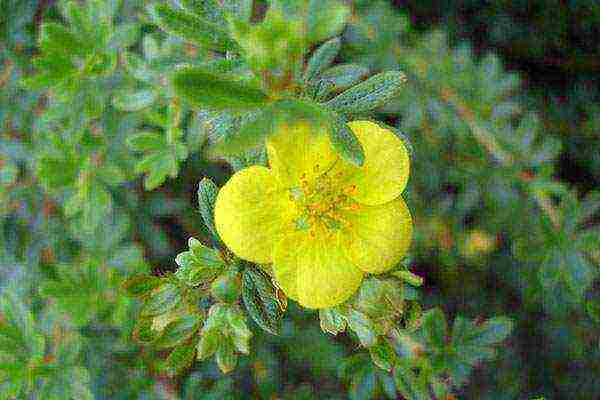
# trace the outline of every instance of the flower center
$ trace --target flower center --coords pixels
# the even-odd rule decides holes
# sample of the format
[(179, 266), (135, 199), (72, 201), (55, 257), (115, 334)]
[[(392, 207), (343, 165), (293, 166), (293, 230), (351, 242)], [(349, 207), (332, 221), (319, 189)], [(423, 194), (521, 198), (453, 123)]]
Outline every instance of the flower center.
[[(316, 236), (318, 232), (325, 232), (331, 234), (351, 224), (346, 217), (347, 212), (357, 210), (360, 205), (349, 196), (356, 192), (356, 186), (344, 184), (341, 172), (335, 173), (328, 171), (309, 181), (304, 173), (301, 177), (299, 186), (290, 189), (290, 197), (296, 204), (299, 212), (295, 222), (297, 230), (308, 230), (312, 236)], [(319, 165), (315, 165), (315, 172), (319, 170)]]

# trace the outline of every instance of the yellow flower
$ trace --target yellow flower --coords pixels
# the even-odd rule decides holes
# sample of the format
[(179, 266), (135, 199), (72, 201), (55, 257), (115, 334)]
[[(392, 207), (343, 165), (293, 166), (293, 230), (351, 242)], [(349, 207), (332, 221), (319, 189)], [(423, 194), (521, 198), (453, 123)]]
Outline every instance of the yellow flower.
[(395, 266), (405, 254), (411, 241), (412, 225), (409, 210), (400, 195), (406, 186), (409, 170), (409, 159), (407, 151), (401, 140), (391, 131), (368, 121), (355, 121), (348, 124), (364, 148), (365, 162), (361, 168), (342, 160), (333, 150), (327, 134), (307, 124), (280, 127), (277, 133), (269, 137), (266, 144), (270, 167), (252, 166), (236, 173), (219, 192), (215, 207), (215, 222), (217, 230), (225, 244), (239, 257), (258, 263), (272, 263), (274, 277), (287, 296), (310, 308), (322, 308), (334, 306), (346, 300), (356, 291), (366, 273), (381, 273)]

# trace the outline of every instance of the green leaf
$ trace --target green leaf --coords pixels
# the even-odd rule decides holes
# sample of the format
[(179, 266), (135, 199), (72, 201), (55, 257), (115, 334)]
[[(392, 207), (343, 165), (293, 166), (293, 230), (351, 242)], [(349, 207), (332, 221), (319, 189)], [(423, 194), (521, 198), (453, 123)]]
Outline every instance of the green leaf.
[(177, 172), (178, 168), (177, 160), (175, 159), (175, 155), (167, 148), (162, 150), (164, 151), (151, 153), (147, 155), (135, 165), (135, 172), (140, 173), (147, 172), (148, 174), (145, 179), (144, 183), (146, 190), (152, 190), (162, 184), (166, 180), (167, 176), (171, 176)]
[(380, 318), (388, 318), (400, 314), (403, 310), (403, 289), (400, 283), (391, 279), (384, 279), (376, 277), (371, 277), (364, 280), (359, 289), (356, 304), (357, 308), (371, 318), (375, 319)]
[(118, 25), (111, 35), (108, 46), (109, 49), (123, 49), (134, 45), (136, 42), (140, 34), (140, 24), (136, 23), (123, 23), (125, 24)]
[(195, 68), (186, 68), (175, 73), (172, 79), (175, 92), (177, 95), (189, 102), (194, 106), (201, 107), (206, 107), (218, 110), (224, 109), (235, 110), (243, 110), (257, 108), (265, 105), (268, 99), (266, 94), (259, 88), (236, 78), (222, 74), (218, 75), (204, 68), (197, 67)]
[(122, 285), (122, 287), (129, 296), (137, 297), (141, 297), (149, 294), (155, 289), (161, 285), (162, 281), (157, 277), (150, 275), (136, 275), (126, 280)]
[(132, 336), (137, 341), (144, 344), (148, 344), (154, 341), (157, 337), (157, 332), (152, 329), (153, 324), (152, 319), (139, 319), (136, 324), (134, 328)]
[(173, 350), (165, 361), (164, 365), (166, 369), (171, 376), (177, 375), (179, 374), (191, 366), (194, 360), (196, 351), (194, 345), (183, 345), (178, 347)]
[(315, 43), (340, 34), (343, 29), (347, 19), (350, 15), (350, 10), (348, 6), (341, 1), (335, 0), (310, 0), (308, 7), (307, 24), (307, 38), (310, 43)]
[(349, 88), (356, 84), (369, 75), (369, 69), (364, 66), (356, 64), (338, 64), (322, 72), (317, 81), (327, 81), (332, 83), (333, 85), (332, 91), (338, 92)]
[(331, 334), (336, 335), (346, 330), (346, 319), (338, 312), (334, 309), (329, 309), (319, 309), (320, 326), (323, 331)]
[(211, 295), (218, 301), (229, 303), (233, 303), (237, 301), (240, 295), (241, 289), (241, 282), (239, 274), (235, 271), (230, 271), (216, 278), (211, 285)]
[(150, 89), (144, 89), (133, 92), (127, 91), (118, 92), (113, 99), (113, 105), (118, 109), (122, 111), (132, 112), (139, 111), (151, 106), (156, 101), (156, 93)]
[(203, 331), (203, 332), (197, 346), (197, 356), (199, 360), (203, 360), (207, 359), (213, 355), (216, 351), (219, 346), (221, 339), (219, 332), (216, 330)]
[(153, 344), (158, 347), (163, 347), (163, 348), (176, 346), (184, 342), (193, 335), (200, 327), (201, 319), (199, 315), (194, 314), (190, 315), (184, 315), (168, 323), (162, 332), (162, 334), (155, 340)]
[(409, 362), (399, 359), (394, 368), (393, 374), (397, 389), (406, 400), (430, 400), (426, 386), (413, 371)]
[(276, 290), (271, 281), (268, 275), (256, 267), (249, 265), (243, 270), (242, 281), (242, 298), (247, 311), (251, 318), (264, 330), (274, 335), (278, 335), (280, 330), (281, 320), (283, 313), (278, 300)]
[(230, 334), (233, 343), (236, 350), (237, 351), (244, 354), (249, 354), (249, 341), (252, 335), (252, 333), (247, 326), (245, 317), (241, 310), (237, 307), (231, 307), (227, 313), (227, 321)]
[(159, 151), (164, 150), (167, 145), (167, 142), (164, 136), (158, 133), (154, 132), (140, 132), (127, 137), (126, 141), (128, 146), (133, 150), (142, 152), (145, 151)]
[(205, 177), (199, 182), (197, 194), (198, 194), (198, 203), (199, 209), (203, 222), (210, 231), (213, 237), (217, 243), (222, 243), (218, 234), (214, 221), (214, 207), (218, 193), (218, 188), (210, 179)]
[(505, 340), (509, 336), (513, 329), (513, 321), (506, 317), (494, 317), (484, 322), (477, 330), (477, 335), (470, 340), (470, 344), (481, 346), (488, 346), (497, 344)]
[(254, 116), (244, 123), (239, 129), (231, 131), (223, 137), (213, 148), (214, 153), (229, 156), (233, 156), (247, 150), (261, 146), (264, 142), (265, 138), (277, 131), (280, 124), (291, 124), (297, 121), (305, 122), (317, 126), (331, 123), (329, 114), (318, 105), (307, 101), (292, 99), (285, 99), (273, 103), (267, 106), (258, 114)]
[(222, 272), (225, 265), (218, 251), (205, 246), (195, 238), (190, 238), (188, 241), (189, 251), (181, 253), (177, 256), (175, 261), (180, 268), (176, 271), (176, 276), (183, 280), (191, 286), (197, 286), (203, 283), (211, 281), (215, 278)]
[(170, 283), (166, 283), (154, 290), (149, 298), (145, 302), (141, 310), (141, 314), (143, 317), (150, 316), (154, 316), (166, 313), (174, 309), (181, 301), (181, 295), (177, 287)]
[(238, 358), (234, 351), (234, 346), (230, 340), (223, 340), (220, 344), (216, 352), (216, 361), (218, 366), (222, 373), (226, 374), (232, 371), (236, 367)]
[(408, 283), (413, 286), (417, 287), (421, 286), (423, 282), (423, 278), (407, 270), (399, 270), (397, 271), (393, 271), (391, 274), (396, 277)]
[(377, 335), (375, 329), (372, 322), (366, 315), (361, 312), (351, 308), (347, 318), (349, 328), (356, 333), (360, 341), (363, 346), (368, 348), (376, 344), (377, 339)]
[(397, 93), (406, 79), (405, 75), (398, 71), (388, 71), (376, 75), (361, 83), (345, 91), (325, 104), (338, 112), (349, 114), (358, 114), (368, 112), (382, 105), (394, 97)]
[(339, 38), (333, 38), (320, 46), (312, 55), (308, 61), (304, 75), (304, 80), (307, 82), (313, 81), (323, 70), (331, 65), (340, 50), (341, 42)]
[(422, 326), (423, 334), (429, 346), (435, 349), (441, 349), (445, 346), (446, 340), (447, 325), (445, 316), (442, 310), (438, 308), (434, 308), (425, 312), (422, 317)]
[(396, 356), (391, 346), (387, 342), (383, 341), (369, 348), (370, 355), (372, 360), (374, 364), (383, 370), (387, 371), (391, 371)]
[(75, 35), (64, 26), (60, 24), (50, 22), (52, 23), (44, 23), (41, 27), (40, 32), (40, 48), (42, 48), (44, 52), (81, 56), (86, 54), (86, 50), (90, 46), (85, 46)]
[(364, 151), (357, 137), (347, 125), (345, 121), (339, 118), (333, 117), (332, 129), (329, 129), (329, 135), (331, 143), (336, 152), (342, 156), (346, 160), (358, 166), (363, 166), (365, 158)]
[(165, 4), (158, 4), (151, 11), (161, 29), (168, 33), (179, 37), (189, 42), (208, 49), (222, 51), (235, 50), (237, 46), (236, 42), (230, 37), (227, 31), (221, 26), (217, 25), (202, 17), (187, 12), (183, 10), (176, 10)]
[(600, 324), (600, 301), (593, 299), (586, 301), (586, 310), (589, 316), (596, 324)]

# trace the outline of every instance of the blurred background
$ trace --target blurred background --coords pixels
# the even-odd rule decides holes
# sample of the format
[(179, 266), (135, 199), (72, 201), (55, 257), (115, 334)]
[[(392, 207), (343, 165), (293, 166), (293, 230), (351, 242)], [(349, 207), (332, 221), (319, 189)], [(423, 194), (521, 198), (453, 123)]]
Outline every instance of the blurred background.
[[(361, 64), (373, 72), (392, 68), (405, 71), (410, 81), (398, 97), (377, 112), (377, 117), (402, 130), (413, 145), (411, 178), (406, 196), (415, 220), (415, 238), (411, 253), (410, 269), (425, 279), (420, 296), (423, 308), (442, 307), (450, 321), (457, 315), (483, 319), (502, 314), (513, 318), (517, 327), (494, 361), (479, 365), (456, 397), (462, 399), (594, 399), (600, 397), (600, 301), (598, 278), (600, 232), (598, 224), (600, 161), (599, 55), (600, 5), (596, 0), (462, 1), (356, 1), (351, 2), (352, 14), (342, 36), (342, 50), (336, 62)], [(83, 116), (80, 124), (64, 121), (65, 106), (54, 107), (52, 80), (22, 84), (47, 66), (31, 63), (39, 53), (39, 25), (48, 21), (66, 22), (57, 0), (0, 0), (0, 399), (213, 399), (236, 398), (293, 399), (394, 399), (389, 383), (346, 335), (332, 337), (320, 331), (317, 314), (290, 304), (280, 337), (268, 335), (252, 324), (251, 352), (230, 375), (221, 375), (213, 361), (199, 362), (183, 378), (169, 378), (155, 365), (165, 355), (138, 344), (131, 337), (138, 303), (124, 296), (118, 287), (129, 274), (144, 272), (158, 274), (175, 269), (174, 256), (187, 249), (187, 238), (208, 239), (196, 209), (197, 182), (206, 175), (222, 186), (233, 170), (226, 163), (207, 160), (200, 148), (209, 132), (192, 117), (184, 135), (190, 156), (178, 165), (178, 174), (152, 190), (145, 190), (142, 177), (133, 168), (140, 156), (126, 146), (125, 138), (141, 126), (142, 113), (127, 101), (114, 100), (133, 77), (121, 61), (101, 72), (79, 71), (83, 84), (69, 90), (66, 103)], [(115, 29), (127, 23), (135, 32), (97, 49), (99, 55), (148, 54), (149, 37), (162, 45), (165, 70), (190, 53), (188, 48), (154, 27), (144, 12), (147, 1), (137, 0), (100, 0)], [(99, 170), (97, 180), (87, 177)]]

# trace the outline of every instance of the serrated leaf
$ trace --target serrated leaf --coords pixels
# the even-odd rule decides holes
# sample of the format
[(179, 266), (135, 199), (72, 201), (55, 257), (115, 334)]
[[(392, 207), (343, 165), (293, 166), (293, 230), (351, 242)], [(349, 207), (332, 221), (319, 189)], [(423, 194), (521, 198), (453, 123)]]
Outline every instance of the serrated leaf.
[(141, 297), (149, 294), (155, 289), (161, 285), (162, 281), (157, 277), (149, 275), (136, 275), (126, 280), (122, 285), (122, 287), (129, 296), (137, 297)]
[(169, 374), (173, 376), (179, 374), (191, 366), (194, 360), (196, 351), (194, 345), (183, 345), (178, 347), (173, 350), (165, 361), (164, 365)]
[(256, 267), (248, 265), (243, 272), (242, 277), (242, 298), (247, 311), (251, 318), (264, 330), (274, 335), (278, 335), (280, 330), (281, 318), (283, 317), (283, 313), (278, 302), (276, 290), (267, 274), (263, 272)]
[(330, 139), (332, 145), (336, 152), (342, 156), (346, 160), (355, 165), (360, 166), (364, 164), (365, 157), (363, 148), (356, 136), (343, 120), (339, 118), (333, 117), (332, 127), (329, 131)]
[(203, 107), (219, 110), (227, 109), (232, 110), (245, 110), (264, 106), (268, 100), (267, 95), (258, 87), (239, 80), (234, 77), (223, 74), (218, 75), (204, 68), (197, 67), (195, 68), (186, 68), (175, 73), (172, 78), (174, 89), (176, 94), (187, 101), (194, 106)]
[(393, 98), (406, 80), (405, 75), (398, 71), (388, 71), (376, 75), (357, 85), (349, 89), (327, 102), (326, 105), (336, 111), (347, 114), (358, 114), (371, 111)]
[(196, 286), (214, 279), (222, 272), (225, 265), (218, 251), (207, 247), (194, 238), (188, 240), (189, 251), (181, 253), (177, 256), (175, 261), (180, 268), (176, 271), (176, 276), (183, 280), (191, 286)]
[(339, 38), (333, 38), (323, 44), (318, 48), (314, 52), (308, 61), (304, 75), (304, 80), (307, 82), (313, 81), (323, 70), (330, 66), (340, 50), (341, 42)]
[(183, 315), (168, 323), (162, 331), (161, 335), (152, 343), (156, 346), (164, 348), (176, 346), (184, 342), (194, 334), (200, 327), (201, 319), (199, 315), (195, 314), (189, 314), (187, 315)]
[(199, 182), (197, 194), (198, 194), (198, 206), (203, 222), (210, 231), (214, 239), (217, 243), (221, 243), (221, 241), (215, 226), (214, 219), (214, 207), (218, 193), (218, 188), (210, 179), (205, 177)]
[(221, 26), (215, 24), (204, 18), (194, 14), (189, 13), (183, 10), (177, 10), (172, 8), (167, 4), (158, 4), (151, 11), (161, 29), (168, 33), (179, 37), (189, 42), (208, 49), (222, 51), (233, 50), (237, 48), (237, 44), (229, 35), (226, 29)]

